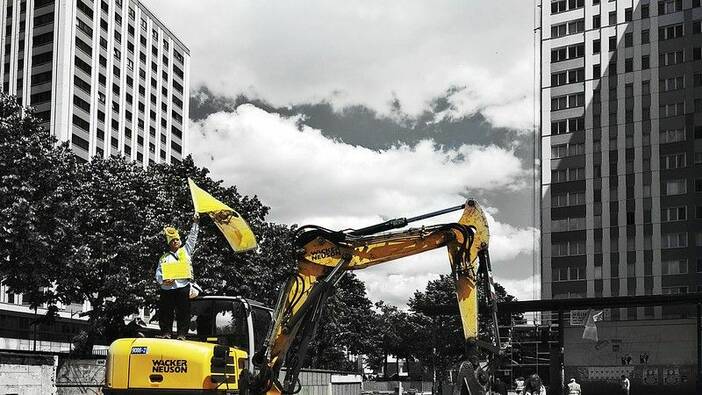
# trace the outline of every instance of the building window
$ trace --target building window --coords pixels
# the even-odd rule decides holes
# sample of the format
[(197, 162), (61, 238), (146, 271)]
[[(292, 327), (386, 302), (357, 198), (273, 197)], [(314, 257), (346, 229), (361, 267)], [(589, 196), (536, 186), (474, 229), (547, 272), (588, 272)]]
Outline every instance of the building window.
[(147, 31), (147, 22), (143, 17), (141, 20), (141, 28), (143, 31)]
[(633, 16), (633, 12), (632, 8), (626, 8), (625, 11), (625, 21), (628, 21), (626, 22), (632, 21)]
[(688, 246), (687, 239), (687, 232), (673, 232), (671, 233), (663, 233), (661, 237), (661, 248), (684, 248)]
[(661, 209), (661, 222), (668, 222), (683, 221), (687, 219), (687, 206), (682, 206), (680, 207), (670, 207)]
[(561, 144), (552, 146), (551, 151), (551, 159), (558, 159), (571, 156), (584, 155), (584, 143), (571, 143), (569, 144)]
[(552, 243), (552, 257), (569, 256), (585, 255), (585, 241), (568, 241), (566, 242)]
[[(609, 46), (608, 49), (609, 52), (612, 52), (616, 50), (617, 41), (617, 37), (615, 36), (611, 36), (609, 37), (608, 46)], [(616, 59), (615, 60), (616, 62)]]
[(93, 11), (91, 7), (86, 4), (85, 4), (83, 0), (78, 0), (77, 2), (77, 6), (78, 10), (79, 10), (91, 20), (93, 19)]
[(660, 132), (660, 144), (672, 143), (676, 142), (685, 141), (686, 139), (686, 134), (684, 129), (667, 129), (669, 130), (664, 130)]
[(596, 29), (601, 27), (601, 19), (600, 15), (594, 15), (593, 18), (593, 28)]
[(677, 103), (673, 104), (661, 105), (659, 109), (659, 114), (661, 118), (677, 116), (684, 114), (684, 103)]
[(644, 44), (649, 44), (650, 42), (650, 33), (648, 29), (645, 29), (641, 31), (641, 43)]
[(633, 47), (633, 33), (625, 33), (624, 37), (625, 45), (626, 48)]
[(616, 11), (612, 11), (610, 12), (609, 13), (609, 25), (611, 26), (616, 25), (617, 21)]
[(687, 259), (682, 259), (662, 261), (661, 263), (662, 271), (662, 275), (666, 275), (687, 274), (688, 272), (688, 263)]
[(671, 52), (663, 53), (659, 55), (659, 62), (661, 66), (666, 66), (678, 64), (684, 62), (684, 53), (681, 49), (681, 51), (675, 51)]
[(554, 232), (561, 232), (581, 230), (585, 229), (585, 217), (573, 217), (575, 218), (553, 219), (551, 223), (553, 233)]
[(682, 168), (686, 167), (686, 153), (675, 153), (677, 154), (663, 155), (661, 158), (661, 165), (663, 169), (675, 169)]
[(558, 0), (560, 1), (555, 1), (551, 3), (551, 14), (554, 14), (562, 12), (567, 11), (567, 2), (564, 0)]
[(551, 111), (555, 111), (564, 109), (568, 108), (583, 107), (585, 103), (584, 93), (576, 93), (574, 94), (555, 97), (551, 100)]
[(90, 123), (84, 120), (80, 117), (74, 113), (73, 118), (73, 125), (74, 125), (87, 132), (89, 131), (90, 127)]
[(658, 14), (661, 15), (668, 14), (680, 11), (682, 11), (682, 0), (660, 0), (658, 3)]
[(643, 55), (641, 59), (641, 66), (642, 70), (646, 70), (650, 68), (650, 59), (649, 55)]
[(78, 17), (77, 21), (76, 26), (79, 30), (83, 32), (90, 37), (92, 37), (92, 35), (93, 31), (91, 27), (80, 19)]
[(593, 54), (597, 54), (600, 53), (601, 49), (601, 47), (600, 40), (598, 39), (594, 40), (593, 41)]
[(594, 64), (593, 67), (593, 79), (597, 79), (601, 77), (601, 65), (599, 64)]
[(583, 180), (585, 175), (584, 168), (565, 168), (567, 169), (552, 170), (552, 183), (558, 183), (574, 181)]
[(663, 287), (661, 288), (662, 294), (666, 295), (681, 294), (686, 294), (689, 287), (685, 286), (675, 286), (673, 287)]
[(641, 5), (641, 15), (642, 19), (646, 19), (650, 17), (650, 8), (649, 4), (645, 4)]
[(551, 196), (552, 207), (563, 207), (579, 205), (585, 205), (585, 192), (568, 192), (561, 194), (555, 194)]
[(659, 41), (669, 40), (682, 37), (684, 35), (684, 31), (683, 24), (677, 24), (675, 25), (671, 25), (659, 27)]
[(585, 274), (585, 267), (581, 266), (573, 267), (554, 268), (554, 276), (553, 281), (571, 281), (582, 280), (586, 279)]
[(687, 194), (687, 183), (685, 179), (678, 179), (676, 180), (669, 180), (664, 183), (665, 191), (664, 189), (665, 195), (671, 196), (674, 195)]

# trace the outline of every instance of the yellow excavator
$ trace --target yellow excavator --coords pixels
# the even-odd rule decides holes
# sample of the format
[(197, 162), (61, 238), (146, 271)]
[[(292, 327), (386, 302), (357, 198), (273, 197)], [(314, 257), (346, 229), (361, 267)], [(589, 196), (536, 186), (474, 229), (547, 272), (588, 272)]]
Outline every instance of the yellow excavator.
[[(297, 229), (294, 242), (298, 250), (298, 269), (283, 288), (273, 311), (245, 298), (206, 296), (193, 301), (191, 328), (194, 337), (185, 341), (149, 338), (128, 338), (115, 340), (108, 350), (104, 394), (238, 393), (243, 394), (295, 394), (301, 390), (299, 376), (308, 346), (320, 321), (326, 300), (346, 273), (443, 247), (447, 248), (465, 339), (465, 360), (460, 366), (455, 394), (485, 395), (490, 370), (495, 368), (500, 359), (500, 347), (497, 329), (497, 304), (492, 281), (489, 254), (489, 227), (484, 213), (476, 201), (470, 200), (464, 204), (411, 218), (398, 218), (360, 229), (334, 231), (311, 224)], [(493, 340), (489, 342), (478, 339), (478, 285), (483, 286), (492, 310)], [(424, 226), (397, 231), (410, 223), (463, 209), (463, 214), (457, 223)], [(480, 367), (478, 347), (488, 350), (489, 364)], [(284, 366), (284, 379), (279, 377)]]

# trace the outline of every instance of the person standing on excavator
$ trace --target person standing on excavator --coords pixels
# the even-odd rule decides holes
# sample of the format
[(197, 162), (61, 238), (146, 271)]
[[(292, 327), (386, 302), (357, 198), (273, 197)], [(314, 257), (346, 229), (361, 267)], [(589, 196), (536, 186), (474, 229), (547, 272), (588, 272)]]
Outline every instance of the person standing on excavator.
[(164, 234), (170, 250), (161, 256), (155, 275), (155, 279), (160, 286), (159, 317), (159, 324), (161, 331), (161, 337), (170, 339), (173, 325), (174, 315), (177, 321), (177, 339), (184, 340), (189, 329), (190, 315), (190, 291), (192, 278), (172, 279), (164, 279), (163, 268), (164, 263), (186, 262), (192, 275), (192, 267), (191, 258), (197, 241), (199, 216), (196, 212), (193, 216), (193, 223), (184, 247), (181, 243), (180, 236), (176, 228), (170, 227), (164, 228)]

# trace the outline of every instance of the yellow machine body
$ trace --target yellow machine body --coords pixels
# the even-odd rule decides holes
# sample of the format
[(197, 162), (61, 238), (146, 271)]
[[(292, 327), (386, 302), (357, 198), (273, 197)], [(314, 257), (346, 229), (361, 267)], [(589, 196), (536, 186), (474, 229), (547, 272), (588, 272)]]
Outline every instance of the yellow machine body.
[(215, 358), (217, 344), (204, 342), (149, 338), (124, 338), (113, 342), (109, 349), (107, 362), (104, 393), (110, 394), (133, 393), (145, 394), (152, 393), (157, 394), (172, 390), (205, 392), (210, 391), (216, 392), (225, 390), (238, 391), (238, 378), (242, 367), (246, 366), (248, 356), (246, 351), (228, 347), (228, 360), (225, 367), (224, 358)]

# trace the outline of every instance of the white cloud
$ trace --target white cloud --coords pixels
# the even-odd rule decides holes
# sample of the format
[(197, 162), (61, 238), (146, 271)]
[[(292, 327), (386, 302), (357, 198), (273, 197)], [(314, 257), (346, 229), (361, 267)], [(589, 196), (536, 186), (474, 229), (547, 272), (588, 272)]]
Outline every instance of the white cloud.
[(450, 98), (452, 116), (466, 115), (481, 110), (494, 125), (524, 129), (532, 126), (531, 108), (533, 65), (532, 2), (519, 0), (481, 1), (434, 1), (410, 0), (377, 2), (360, 0), (333, 2), (321, 0), (304, 0), (292, 2), (236, 1), (144, 0), (146, 4), (191, 48), (193, 86), (205, 84), (219, 94), (234, 96), (240, 93), (264, 99), (277, 106), (326, 100), (338, 108), (351, 104), (364, 104), (384, 114), (390, 113), (390, 102), (397, 97), (405, 113), (416, 115), (428, 108), (432, 99), (442, 95), (451, 87), (467, 87)]
[[(463, 203), (460, 194), (471, 194), (483, 190), (516, 190), (525, 186), (526, 171), (512, 151), (495, 146), (462, 145), (456, 149), (443, 149), (427, 139), (414, 146), (400, 145), (381, 152), (328, 139), (318, 130), (299, 124), (299, 117), (286, 118), (246, 104), (238, 107), (236, 112), (214, 114), (202, 121), (192, 125), (193, 153), (200, 164), (209, 167), (215, 175), (235, 184), (245, 193), (259, 195), (274, 209), (274, 217), (283, 222), (293, 223), (312, 218), (324, 226), (361, 226), (380, 219), (382, 215), (397, 216), (410, 216)], [(341, 224), (335, 220), (340, 216), (351, 223)]]
[[(298, 117), (284, 117), (264, 111), (252, 105), (241, 105), (235, 112), (214, 114), (203, 121), (191, 124), (193, 155), (197, 163), (210, 169), (214, 177), (224, 179), (227, 184), (236, 185), (243, 194), (258, 195), (265, 204), (271, 206), (271, 219), (278, 222), (303, 224), (312, 223), (334, 229), (356, 228), (380, 222), (392, 217), (408, 217), (461, 204), (465, 195), (485, 190), (510, 192), (525, 187), (524, 179), (529, 176), (512, 151), (494, 146), (463, 145), (455, 149), (445, 149), (425, 140), (412, 147), (403, 145), (380, 151), (350, 145), (324, 137), (320, 131), (301, 124)], [(427, 281), (450, 271), (445, 250), (415, 256), (360, 272), (359, 276), (366, 281), (370, 298), (402, 304), (418, 289), (424, 289)], [(531, 229), (518, 228), (495, 220), (496, 208), (486, 208), (491, 232), (491, 255), (494, 263), (531, 255)], [(459, 212), (428, 220), (424, 223), (452, 222), (460, 217)], [(510, 273), (504, 268), (497, 273)]]
[(533, 275), (526, 278), (520, 279), (503, 278), (499, 276), (495, 276), (495, 281), (501, 284), (506, 290), (510, 294), (516, 297), (520, 301), (540, 299), (540, 277), (537, 275)]

